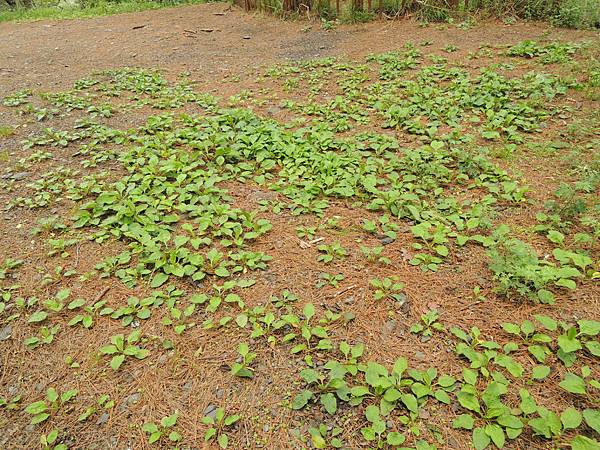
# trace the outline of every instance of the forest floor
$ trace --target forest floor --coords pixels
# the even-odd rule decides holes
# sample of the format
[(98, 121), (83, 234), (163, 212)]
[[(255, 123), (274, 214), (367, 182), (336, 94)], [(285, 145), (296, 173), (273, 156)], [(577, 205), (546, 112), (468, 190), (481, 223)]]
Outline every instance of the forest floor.
[(225, 4), (207, 4), (89, 19), (0, 25), (0, 448), (238, 448), (555, 448), (594, 449), (600, 439), (600, 284), (600, 112), (600, 40), (598, 33), (557, 29), (545, 24), (495, 22), (423, 25), (410, 20), (377, 22), (323, 29), (319, 23), (290, 22), (244, 13)]

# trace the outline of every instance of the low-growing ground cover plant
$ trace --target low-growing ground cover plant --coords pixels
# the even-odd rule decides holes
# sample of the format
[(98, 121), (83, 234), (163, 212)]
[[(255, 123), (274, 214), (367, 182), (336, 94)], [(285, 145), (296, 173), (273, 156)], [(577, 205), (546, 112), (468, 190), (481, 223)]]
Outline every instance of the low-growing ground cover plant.
[[(410, 43), (354, 61), (331, 57), (283, 63), (219, 83), (234, 91), (226, 100), (197, 89), (187, 73), (174, 80), (159, 70), (121, 67), (88, 75), (63, 92), (18, 91), (2, 97), (3, 107), (33, 131), (5, 137), (19, 150), (1, 170), (3, 216), (34, 218), (5, 233), (20, 244), (0, 259), (0, 343), (25, 369), (9, 362), (0, 379), (0, 428), (12, 421), (26, 431), (8, 435), (15, 447), (76, 448), (92, 438), (107, 449), (123, 442), (159, 447), (284, 448), (559, 448), (586, 449), (600, 446), (599, 413), (598, 231), (599, 227), (596, 103), (581, 98), (595, 89), (595, 48), (583, 42), (527, 40), (502, 48), (486, 45), (468, 65), (462, 63), (463, 45)], [(576, 119), (590, 125), (569, 129)]]

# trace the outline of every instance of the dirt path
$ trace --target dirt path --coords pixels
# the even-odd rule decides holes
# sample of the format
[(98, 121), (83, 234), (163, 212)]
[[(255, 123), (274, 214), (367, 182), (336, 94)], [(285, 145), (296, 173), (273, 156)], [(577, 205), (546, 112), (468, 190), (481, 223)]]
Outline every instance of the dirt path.
[(227, 4), (217, 3), (118, 15), (98, 18), (61, 21), (45, 21), (17, 24), (0, 23), (0, 93), (26, 87), (42, 88), (63, 87), (95, 70), (126, 66), (157, 67), (174, 72), (191, 71), (195, 78), (207, 81), (228, 72), (236, 73), (281, 59), (303, 59), (331, 55), (361, 56), (374, 51), (383, 51), (403, 45), (407, 41), (429, 41), (459, 45), (466, 51), (475, 50), (483, 43), (504, 44), (527, 38), (539, 38), (547, 33), (553, 38), (567, 35), (570, 40), (591, 36), (591, 33), (570, 31), (549, 30), (546, 24), (524, 24), (488, 27), (484, 24), (469, 30), (447, 25), (434, 25), (424, 29), (413, 21), (378, 22), (362, 25), (345, 25), (331, 31), (322, 31), (318, 23), (313, 24), (310, 32), (306, 32), (307, 22), (285, 22), (257, 14), (251, 15), (235, 9), (230, 10)]

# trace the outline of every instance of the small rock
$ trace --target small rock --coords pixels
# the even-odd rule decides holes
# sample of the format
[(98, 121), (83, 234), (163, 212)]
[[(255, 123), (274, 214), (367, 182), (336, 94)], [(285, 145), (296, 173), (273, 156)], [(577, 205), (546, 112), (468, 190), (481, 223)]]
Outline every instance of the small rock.
[(418, 351), (416, 352), (415, 353), (415, 358), (419, 361), (424, 361), (426, 357), (426, 356), (423, 352), (419, 351)]
[(430, 414), (427, 410), (423, 409), (421, 409), (418, 414), (421, 419), (425, 419), (425, 420), (430, 418)]
[(460, 448), (460, 446), (458, 442), (454, 437), (450, 436), (449, 436), (447, 440), (447, 444), (449, 448), (456, 449)]
[(389, 320), (383, 325), (381, 334), (384, 339), (387, 339), (394, 330), (396, 328), (397, 322), (394, 320)]
[(397, 294), (396, 293), (395, 297), (397, 301), (397, 306), (400, 307), (404, 305), (407, 302), (408, 298), (406, 294), (402, 292)]
[(394, 239), (390, 237), (386, 236), (380, 240), (382, 245), (388, 245), (394, 242)]
[(277, 197), (277, 193), (271, 191), (267, 191), (255, 190), (250, 193), (247, 196), (249, 200), (252, 200), (256, 202), (263, 201), (268, 201), (275, 200)]
[(106, 412), (102, 414), (96, 422), (96, 425), (101, 425), (105, 424), (108, 420), (109, 418), (109, 414)]
[(216, 397), (216, 398), (220, 399), (224, 397), (224, 390), (222, 389), (217, 389), (216, 394), (215, 393)]
[(265, 432), (265, 433), (269, 432), (270, 428), (271, 427), (267, 424), (263, 426), (263, 432)]
[(355, 296), (350, 296), (344, 300), (344, 303), (349, 304), (353, 304), (355, 301)]
[(189, 393), (191, 390), (193, 386), (193, 384), (191, 380), (189, 381), (188, 381), (183, 385), (182, 389), (185, 393)]
[(209, 418), (215, 419), (216, 415), (217, 406), (210, 404), (212, 405), (207, 406), (203, 412), (203, 415), (206, 416), (211, 417)]
[(0, 341), (6, 340), (10, 338), (12, 334), (12, 325), (9, 324), (0, 329)]
[(21, 172), (13, 174), (11, 178), (16, 181), (22, 180), (30, 175), (30, 172)]
[(266, 110), (267, 114), (271, 115), (275, 115), (281, 112), (282, 110), (280, 107), (274, 106), (272, 107), (271, 107)]
[(430, 339), (431, 341), (431, 336), (422, 335), (420, 339), (421, 341), (421, 342), (425, 343), (429, 341)]
[(136, 404), (141, 398), (141, 393), (137, 392), (126, 397), (119, 407), (119, 411), (123, 412), (124, 411), (130, 406)]

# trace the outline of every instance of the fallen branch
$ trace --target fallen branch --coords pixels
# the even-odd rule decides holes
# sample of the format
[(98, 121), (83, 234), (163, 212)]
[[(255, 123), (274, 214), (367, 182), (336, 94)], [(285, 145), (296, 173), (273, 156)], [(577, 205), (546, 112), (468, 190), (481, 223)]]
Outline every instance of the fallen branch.
[(334, 295), (333, 298), (339, 297), (341, 295), (348, 291), (353, 289), (357, 287), (357, 285), (351, 285), (347, 287)]
[(97, 296), (95, 299), (94, 303), (95, 303), (101, 300), (104, 296), (110, 289), (110, 287), (107, 287), (101, 291)]

